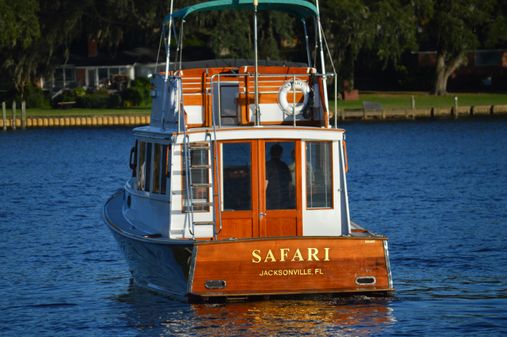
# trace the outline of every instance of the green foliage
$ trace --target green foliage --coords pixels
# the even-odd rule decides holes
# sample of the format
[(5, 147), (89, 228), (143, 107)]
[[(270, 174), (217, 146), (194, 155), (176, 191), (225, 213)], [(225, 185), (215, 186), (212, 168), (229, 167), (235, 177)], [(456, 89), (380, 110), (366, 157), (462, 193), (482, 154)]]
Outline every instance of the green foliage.
[(105, 94), (101, 92), (97, 92), (95, 93), (89, 93), (83, 96), (79, 97), (76, 98), (76, 105), (77, 107), (86, 108), (108, 108), (109, 106), (109, 95)]
[(123, 103), (124, 107), (131, 107), (138, 106), (141, 104), (142, 100), (142, 95), (141, 91), (135, 88), (127, 88), (121, 92), (121, 96), (123, 100)]
[(113, 94), (109, 95), (107, 102), (107, 107), (110, 108), (118, 108), (122, 107), (122, 99), (121, 95), (114, 93), (116, 94)]
[(481, 33), (494, 28), (494, 22), (501, 26), (501, 18), (492, 22), (491, 19), (494, 15), (495, 8), (500, 2), (496, 0), (457, 0), (449, 1), (427, 0), (416, 0), (414, 5), (420, 32), (418, 37), (420, 49), (437, 50), (437, 64), (435, 69), (434, 94), (441, 95), (446, 93), (447, 81), (450, 75), (467, 61), (465, 52), (481, 47)]
[(17, 97), (15, 101), (20, 101), (24, 100), (26, 102), (27, 108), (50, 108), (49, 99), (46, 93), (42, 92), (44, 91), (39, 88), (31, 85), (25, 89), (24, 97)]
[(73, 91), (74, 97), (80, 97), (85, 95), (86, 94), (86, 90), (85, 89), (81, 87), (76, 87), (78, 88), (74, 88)]
[(40, 37), (40, 30), (38, 17), (39, 5), (38, 0), (15, 0), (17, 1), (0, 0), (0, 51), (5, 48), (27, 48), (36, 39)]
[(151, 101), (150, 92), (151, 88), (151, 84), (148, 78), (138, 78), (131, 83), (131, 87), (125, 89), (120, 92), (124, 108), (125, 107), (133, 107), (146, 106), (150, 105)]
[[(16, 22), (26, 28), (13, 35), (23, 43), (7, 46), (0, 42), (0, 47), (4, 47), (0, 51), (3, 62), (2, 66), (8, 71), (14, 85), (18, 92), (23, 95), (24, 90), (30, 82), (34, 82), (38, 76), (49, 73), (57, 64), (63, 63), (68, 56), (70, 43), (81, 33), (83, 28), (82, 23), (93, 0), (70, 1), (59, 0), (55, 1), (17, 0), (9, 3), (15, 15)], [(16, 24), (10, 18), (6, 25)]]
[(131, 88), (135, 89), (139, 94), (141, 98), (140, 102), (138, 106), (149, 106), (151, 105), (151, 101), (152, 99), (150, 94), (152, 86), (151, 81), (147, 78), (136, 78), (131, 84)]
[[(403, 53), (416, 50), (437, 50), (443, 59), (444, 76), (460, 63), (456, 61), (467, 50), (481, 47), (490, 48), (503, 48), (507, 42), (507, 2), (496, 0), (328, 0), (320, 2), (320, 10), (326, 37), (339, 77), (353, 83), (358, 58), (366, 55), (373, 64), (385, 67), (397, 66)], [(161, 20), (169, 11), (170, 2), (155, 0), (100, 0), (64, 1), (18, 0), (14, 1), (0, 0), (0, 62), (20, 95), (28, 95), (24, 91), (41, 76), (50, 74), (56, 65), (64, 63), (69, 58), (71, 46), (84, 45), (87, 39), (97, 40), (101, 52), (115, 55), (120, 47), (126, 50), (145, 45), (155, 50), (159, 47), (160, 26)], [(210, 56), (234, 58), (253, 58), (253, 16), (251, 11), (230, 11), (215, 13), (205, 13), (190, 17), (184, 27), (185, 47), (200, 52), (188, 58), (196, 59)], [(293, 52), (304, 45), (301, 22), (283, 12), (260, 12), (258, 16), (259, 53), (260, 59), (285, 59), (287, 55), (304, 55)], [(150, 105), (149, 86), (133, 83), (131, 89), (120, 95), (126, 100), (125, 105)], [(181, 8), (201, 0), (181, 0), (175, 3), (175, 8)], [(313, 22), (308, 21), (311, 39), (315, 36)], [(74, 92), (75, 98), (88, 96), (82, 92)], [(84, 101), (101, 101), (95, 97)], [(110, 99), (118, 103), (118, 97)]]

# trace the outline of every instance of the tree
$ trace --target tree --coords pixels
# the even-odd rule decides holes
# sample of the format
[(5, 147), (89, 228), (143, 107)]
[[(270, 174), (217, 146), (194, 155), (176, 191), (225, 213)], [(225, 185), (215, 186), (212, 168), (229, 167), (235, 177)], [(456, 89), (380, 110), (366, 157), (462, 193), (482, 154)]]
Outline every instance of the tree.
[[(76, 2), (61, 0), (49, 1), (23, 0), (9, 3), (14, 14), (14, 21), (8, 21), (5, 25), (15, 25), (13, 31), (18, 33), (9, 33), (2, 39), (1, 52), (3, 59), (3, 67), (7, 69), (17, 91), (22, 95), (27, 85), (35, 80), (39, 75), (47, 73), (57, 64), (63, 63), (69, 52), (69, 44), (78, 34), (80, 30), (83, 16), (90, 4), (90, 0)], [(17, 34), (16, 41), (9, 44), (2, 43), (11, 40)]]
[(0, 50), (7, 48), (20, 47), (27, 47), (33, 40), (38, 38), (40, 34), (37, 14), (39, 9), (37, 0), (28, 0), (10, 1), (0, 0)]
[(373, 52), (379, 60), (383, 62), (385, 68), (389, 62), (397, 63), (402, 53), (406, 50), (415, 47), (415, 19), (412, 4), (401, 0), (333, 0), (322, 3), (321, 11), (323, 15), (323, 25), (326, 30), (327, 40), (330, 45), (339, 75), (353, 86), (356, 59), (362, 50)]
[[(20, 78), (20, 68), (12, 66), (14, 57), (15, 51), (20, 50), (25, 50), (30, 47), (33, 43), (39, 39), (40, 35), (40, 27), (38, 17), (39, 8), (37, 0), (28, 0), (10, 1), (0, 0), (0, 58), (1, 62), (0, 67), (5, 68), (9, 71), (10, 78)], [(18, 87), (23, 87), (22, 83), (18, 81)]]
[(436, 50), (436, 62), (433, 94), (438, 95), (445, 95), (447, 91), (447, 83), (449, 78), (456, 70), (467, 62), (467, 52), (475, 49), (480, 46), (479, 35), (491, 22), (492, 12), (496, 0), (451, 0), (447, 1), (429, 0), (417, 0), (415, 3), (418, 22), (421, 31), (420, 38), (420, 47)]

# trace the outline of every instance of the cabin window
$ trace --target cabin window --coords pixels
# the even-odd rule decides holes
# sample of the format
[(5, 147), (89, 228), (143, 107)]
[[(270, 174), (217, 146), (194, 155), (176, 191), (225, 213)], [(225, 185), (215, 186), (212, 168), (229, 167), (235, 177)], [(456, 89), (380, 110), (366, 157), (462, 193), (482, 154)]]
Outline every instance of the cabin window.
[(222, 166), (223, 170), (222, 175), (223, 187), (223, 210), (251, 210), (252, 201), (251, 188), (251, 143), (224, 143), (222, 146)]
[(167, 178), (169, 177), (170, 157), (170, 146), (168, 145), (163, 145), (162, 150), (162, 163), (161, 167), (163, 168), (161, 176), (161, 182), (160, 193), (165, 194), (166, 194), (167, 190)]
[(136, 188), (141, 191), (163, 194), (166, 194), (170, 147), (167, 145), (147, 143), (142, 141), (137, 141), (137, 163), (135, 167), (136, 179)]
[(307, 205), (308, 208), (332, 208), (332, 158), (331, 154), (332, 142), (306, 142), (306, 183)]
[[(192, 207), (193, 211), (209, 211), (209, 187), (210, 189), (209, 180), (209, 147), (205, 144), (201, 146), (197, 145), (192, 145), (190, 149), (190, 176)], [(187, 176), (186, 161), (183, 159), (183, 170), (182, 174), (183, 178), (184, 208), (185, 212), (190, 210), (187, 184)]]
[(138, 159), (137, 168), (137, 189), (140, 190), (145, 190), (146, 183), (146, 143), (139, 140), (138, 144), (137, 155)]
[(266, 199), (266, 209), (270, 210), (285, 209), (296, 209), (295, 187), (296, 185), (295, 147), (295, 142), (266, 142), (265, 145)]
[(166, 194), (166, 189), (167, 183), (169, 155), (169, 146), (160, 144), (154, 144), (153, 169), (153, 187), (152, 192), (155, 193)]

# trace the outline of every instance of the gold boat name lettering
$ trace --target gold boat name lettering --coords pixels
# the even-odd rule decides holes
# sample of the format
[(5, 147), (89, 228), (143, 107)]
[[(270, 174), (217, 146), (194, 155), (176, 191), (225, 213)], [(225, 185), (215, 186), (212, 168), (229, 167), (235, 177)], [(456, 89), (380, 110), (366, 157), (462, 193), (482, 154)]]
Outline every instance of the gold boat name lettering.
[(318, 261), (329, 262), (330, 260), (329, 256), (330, 248), (323, 248), (323, 251), (316, 248), (307, 248), (306, 250), (297, 248), (298, 249), (292, 250), (289, 248), (281, 248), (278, 250), (272, 250), (270, 249), (265, 253), (259, 249), (253, 250), (251, 254), (252, 258), (252, 263), (283, 262), (305, 262)]
[(321, 268), (317, 268), (313, 269), (309, 268), (307, 269), (273, 269), (263, 270), (257, 275), (262, 276), (305, 276), (320, 275), (324, 275), (324, 273), (322, 269)]

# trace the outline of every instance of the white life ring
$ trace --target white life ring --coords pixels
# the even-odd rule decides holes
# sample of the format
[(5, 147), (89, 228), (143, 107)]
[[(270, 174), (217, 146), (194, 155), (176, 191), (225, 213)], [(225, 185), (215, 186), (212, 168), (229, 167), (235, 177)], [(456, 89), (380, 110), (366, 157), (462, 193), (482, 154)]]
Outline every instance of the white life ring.
[[(281, 108), (286, 114), (290, 115), (294, 114), (297, 115), (305, 110), (309, 102), (310, 88), (306, 81), (298, 79), (286, 81), (280, 89), (278, 96), (278, 101)], [(303, 102), (294, 104), (288, 103), (287, 97), (290, 93), (292, 96), (294, 91), (298, 92), (299, 91), (303, 93)]]

